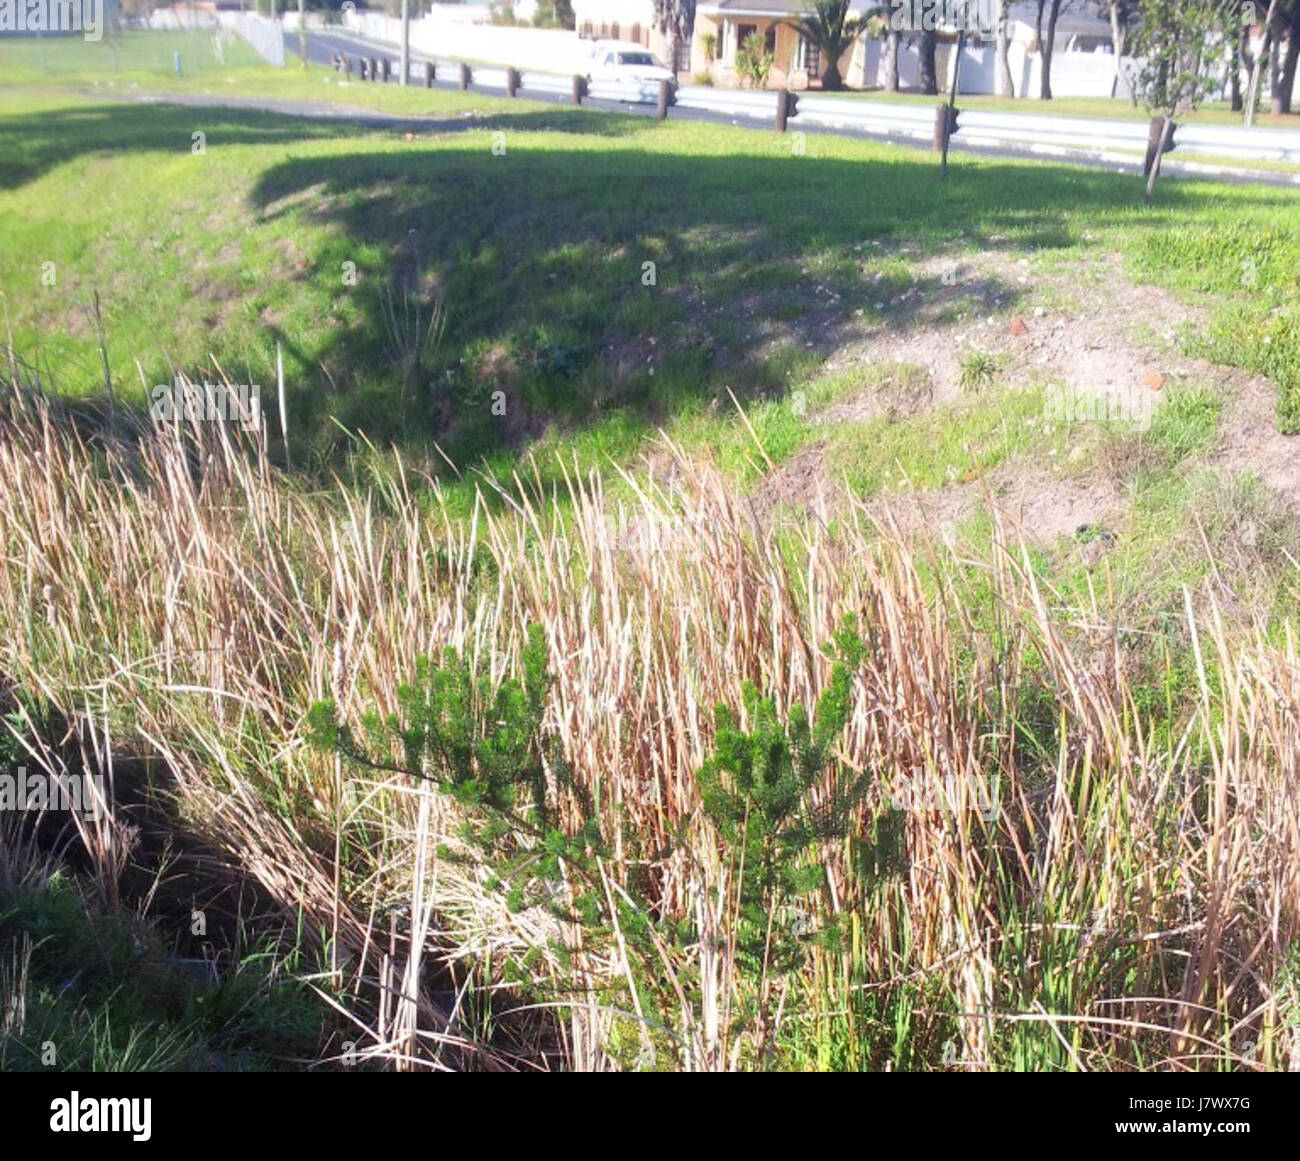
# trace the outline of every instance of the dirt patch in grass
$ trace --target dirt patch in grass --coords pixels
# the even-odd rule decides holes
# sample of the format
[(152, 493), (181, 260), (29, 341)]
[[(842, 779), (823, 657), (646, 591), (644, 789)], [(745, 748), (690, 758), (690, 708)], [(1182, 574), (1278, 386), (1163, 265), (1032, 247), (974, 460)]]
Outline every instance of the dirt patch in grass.
[[(941, 259), (916, 264), (913, 294), (903, 293), (888, 306), (882, 323), (863, 327), (861, 336), (839, 346), (826, 361), (826, 372), (891, 364), (900, 370), (877, 378), (869, 387), (808, 417), (814, 426), (870, 421), (884, 416), (901, 423), (962, 396), (962, 362), (974, 352), (993, 357), (993, 380), (1004, 387), (1065, 389), (1064, 398), (1119, 396), (1139, 431), (1174, 387), (1184, 382), (1206, 384), (1223, 394), (1219, 444), (1198, 459), (1232, 477), (1254, 475), (1300, 514), (1300, 437), (1279, 434), (1275, 421), (1276, 388), (1265, 379), (1180, 354), (1179, 331), (1204, 325), (1207, 313), (1157, 286), (1133, 284), (1124, 276), (1119, 255), (1104, 255), (1046, 268), (998, 250), (958, 262)], [(1020, 457), (1000, 466), (986, 478), (867, 501), (868, 511), (909, 531), (959, 524), (985, 503), (1029, 542), (1047, 544), (1082, 533), (1086, 556), (1094, 556), (1108, 545), (1108, 526), (1121, 519), (1126, 507), (1124, 480), (1104, 463), (1072, 475), (1058, 475)], [(849, 492), (827, 470), (828, 441), (818, 439), (764, 478), (753, 494), (755, 513), (763, 517), (786, 505), (830, 515), (847, 507)]]
[(1263, 377), (1243, 372), (1215, 368), (1224, 396), (1225, 405), (1220, 424), (1220, 447), (1211, 462), (1231, 472), (1249, 471), (1270, 489), (1282, 497), (1290, 511), (1300, 514), (1300, 436), (1283, 434), (1277, 430), (1277, 388)]

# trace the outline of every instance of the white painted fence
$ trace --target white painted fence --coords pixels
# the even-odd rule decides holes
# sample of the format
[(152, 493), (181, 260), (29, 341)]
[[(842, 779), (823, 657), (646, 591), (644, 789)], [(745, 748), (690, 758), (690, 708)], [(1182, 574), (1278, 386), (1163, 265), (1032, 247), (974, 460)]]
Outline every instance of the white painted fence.
[(148, 27), (157, 30), (181, 30), (201, 28), (222, 29), (235, 33), (247, 41), (264, 61), (276, 67), (283, 67), (285, 62), (283, 36), (280, 25), (276, 22), (255, 13), (230, 11), (214, 12), (194, 9), (188, 10), (157, 9), (149, 14)]
[(263, 60), (276, 67), (283, 67), (285, 63), (284, 42), (281, 26), (277, 22), (253, 13), (245, 12), (221, 11), (216, 14), (221, 26), (235, 32), (248, 42)]

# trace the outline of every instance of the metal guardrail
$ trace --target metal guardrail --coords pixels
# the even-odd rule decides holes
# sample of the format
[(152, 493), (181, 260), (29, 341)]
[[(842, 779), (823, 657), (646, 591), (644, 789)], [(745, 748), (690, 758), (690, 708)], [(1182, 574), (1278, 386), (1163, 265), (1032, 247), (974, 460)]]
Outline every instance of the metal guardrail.
[[(1149, 129), (1147, 121), (1054, 116), (1040, 113), (1016, 113), (960, 110), (955, 131), (958, 140), (972, 145), (1002, 146), (1096, 155), (1110, 153), (1142, 154), (1147, 149)], [(935, 104), (915, 105), (861, 98), (824, 96), (800, 92), (788, 123), (791, 128), (812, 127), (843, 130), (919, 142), (932, 142), (935, 130)], [(1180, 154), (1300, 164), (1300, 131), (1238, 126), (1178, 125), (1172, 147)], [(771, 123), (777, 116), (780, 93), (695, 85), (679, 86), (673, 104), (682, 108)], [(636, 105), (655, 104), (659, 96), (657, 82), (624, 82), (595, 79), (586, 86), (586, 95), (597, 100)], [(519, 69), (519, 92), (563, 96), (572, 93), (573, 75)], [(498, 66), (472, 66), (474, 87), (508, 91), (507, 68)], [(457, 76), (461, 63), (457, 60), (434, 58), (439, 77)], [(412, 62), (413, 78), (420, 83), (426, 57)], [(375, 46), (375, 53), (386, 56), (389, 50)]]

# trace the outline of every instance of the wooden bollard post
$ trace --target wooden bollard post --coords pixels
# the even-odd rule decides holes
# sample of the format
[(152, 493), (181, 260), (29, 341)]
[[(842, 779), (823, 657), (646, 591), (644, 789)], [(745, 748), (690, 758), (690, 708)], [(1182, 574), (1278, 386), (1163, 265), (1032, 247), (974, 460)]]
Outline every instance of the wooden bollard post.
[(436, 77), (436, 66), (434, 62), (430, 61), (425, 63), (425, 88), (433, 88)]
[(343, 54), (341, 60), (343, 71), (346, 78), (350, 80), (351, 78), (351, 60), (349, 54)]
[(948, 106), (946, 102), (937, 106), (934, 123), (933, 148), (935, 152), (943, 152), (946, 148), (948, 129)]
[(573, 75), (572, 82), (571, 101), (573, 105), (580, 106), (586, 91), (586, 81), (584, 77), (580, 75)]
[(1162, 154), (1173, 149), (1173, 137), (1176, 126), (1172, 117), (1158, 116), (1152, 118), (1149, 125), (1149, 135), (1143, 173), (1147, 179), (1146, 196), (1148, 200), (1153, 196), (1155, 185), (1160, 171)]
[(375, 82), (380, 79), (379, 66), (379, 62), (377, 58), (370, 58), (370, 81)]
[(657, 119), (667, 119), (669, 106), (673, 103), (672, 86), (669, 80), (661, 80), (659, 84), (657, 108), (656, 113)]
[(358, 57), (358, 73), (360, 81), (365, 81), (368, 79), (367, 58), (363, 57)]
[(380, 74), (381, 80), (385, 83), (389, 82), (391, 75), (391, 68), (392, 62), (387, 57), (381, 59)]
[(788, 119), (795, 113), (797, 106), (797, 100), (794, 94), (788, 89), (784, 89), (777, 92), (777, 103), (775, 127), (777, 133), (782, 133), (786, 131)]
[(472, 70), (468, 64), (461, 62), (459, 68), (459, 88), (462, 90), (468, 90), (472, 82)]
[(940, 105), (940, 111), (943, 115), (941, 151), (941, 180), (946, 180), (948, 154), (951, 137), (957, 131), (957, 127), (959, 110), (952, 104)]
[(506, 97), (514, 97), (519, 95), (519, 70), (513, 67), (506, 69)]

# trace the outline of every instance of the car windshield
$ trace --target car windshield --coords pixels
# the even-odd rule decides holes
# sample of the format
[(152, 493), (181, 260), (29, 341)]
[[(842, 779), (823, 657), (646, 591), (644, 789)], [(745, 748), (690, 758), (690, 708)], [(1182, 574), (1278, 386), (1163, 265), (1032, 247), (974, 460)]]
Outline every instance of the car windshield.
[(623, 65), (653, 66), (656, 63), (654, 59), (649, 53), (639, 52), (619, 53), (619, 63)]

